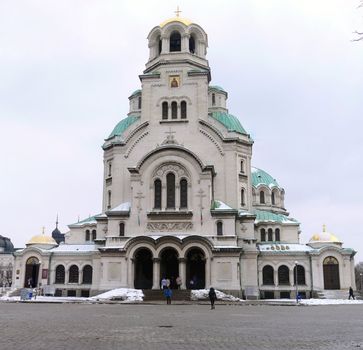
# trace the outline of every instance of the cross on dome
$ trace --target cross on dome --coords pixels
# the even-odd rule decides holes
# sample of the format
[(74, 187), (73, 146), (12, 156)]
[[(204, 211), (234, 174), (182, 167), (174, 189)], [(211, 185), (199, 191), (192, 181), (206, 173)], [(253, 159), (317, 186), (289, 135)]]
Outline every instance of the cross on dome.
[(176, 14), (176, 17), (179, 17), (180, 13), (182, 12), (179, 8), (179, 4), (177, 7), (177, 10), (173, 12)]

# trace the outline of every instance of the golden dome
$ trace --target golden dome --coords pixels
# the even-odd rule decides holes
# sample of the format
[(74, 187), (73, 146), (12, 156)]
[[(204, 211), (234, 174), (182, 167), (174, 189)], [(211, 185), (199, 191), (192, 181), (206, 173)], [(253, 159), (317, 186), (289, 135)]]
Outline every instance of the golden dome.
[(309, 242), (325, 242), (340, 243), (342, 242), (338, 237), (333, 234), (326, 231), (326, 225), (323, 225), (323, 232), (315, 234), (310, 238)]
[(45, 234), (39, 234), (41, 235), (36, 235), (31, 238), (27, 243), (26, 245), (57, 245), (57, 243), (52, 237), (44, 235)]
[(179, 22), (187, 26), (191, 25), (193, 22), (187, 19), (180, 17), (177, 16), (166, 20), (159, 25), (161, 28), (172, 22)]

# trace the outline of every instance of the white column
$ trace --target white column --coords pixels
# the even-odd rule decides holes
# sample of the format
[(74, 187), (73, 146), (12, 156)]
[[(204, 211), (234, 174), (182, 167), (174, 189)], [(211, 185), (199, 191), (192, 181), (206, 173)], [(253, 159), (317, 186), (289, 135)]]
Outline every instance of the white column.
[(211, 258), (206, 258), (205, 263), (205, 288), (209, 288), (211, 285)]
[(153, 284), (152, 289), (160, 289), (160, 259), (158, 258), (154, 258), (153, 261)]
[(179, 258), (179, 273), (182, 283), (180, 288), (182, 289), (186, 289), (186, 258)]
[(163, 37), (161, 38), (162, 42), (162, 47), (161, 54), (163, 54), (169, 52), (169, 38), (167, 37)]
[(277, 286), (278, 286), (278, 272), (275, 268), (274, 270), (274, 285)]

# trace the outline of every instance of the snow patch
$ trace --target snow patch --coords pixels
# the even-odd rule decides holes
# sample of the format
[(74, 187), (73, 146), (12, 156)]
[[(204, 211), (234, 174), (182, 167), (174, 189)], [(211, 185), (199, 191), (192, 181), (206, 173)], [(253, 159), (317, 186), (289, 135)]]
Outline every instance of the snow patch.
[[(209, 299), (209, 289), (201, 289), (197, 290), (192, 290), (191, 293), (191, 300)], [(245, 301), (241, 299), (225, 293), (218, 290), (215, 290), (217, 296), (217, 300), (228, 301), (239, 302), (243, 302)]]
[(99, 301), (104, 300), (120, 300), (130, 302), (143, 301), (144, 294), (143, 294), (142, 290), (126, 288), (117, 288), (119, 289), (114, 289), (109, 291), (92, 297), (87, 299)]
[(358, 300), (338, 299), (302, 299), (300, 303), (300, 304), (307, 305), (313, 305), (311, 306), (318, 305), (352, 305), (363, 304), (363, 300)]

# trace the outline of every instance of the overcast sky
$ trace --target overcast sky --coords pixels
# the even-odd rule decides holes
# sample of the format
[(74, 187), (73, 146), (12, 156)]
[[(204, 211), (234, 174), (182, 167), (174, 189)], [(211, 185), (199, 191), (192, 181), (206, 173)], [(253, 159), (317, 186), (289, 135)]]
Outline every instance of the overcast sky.
[(178, 1), (64, 0), (60, 1), (0, 0), (0, 148), (1, 156), (0, 187), (0, 234), (10, 237), (18, 248), (45, 226), (47, 235), (52, 232), (58, 212), (61, 232), (65, 232), (68, 224), (101, 211), (103, 165), (101, 145), (118, 121), (124, 118), (128, 111), (128, 95), (140, 86), (139, 77), (148, 58), (147, 35), (154, 26), (173, 15), (178, 3), (183, 11), (181, 15), (201, 25), (209, 36), (208, 58), (212, 71), (212, 84), (219, 85), (229, 92), (229, 112), (237, 116), (254, 139), (253, 164), (269, 172), (286, 190), (285, 203), (289, 212), (302, 223), (301, 241), (306, 243), (313, 233), (321, 232), (323, 224), (344, 241), (344, 245), (358, 250), (358, 260), (363, 260), (363, 192), (362, 188), (363, 170), (363, 42), (352, 42), (354, 30), (363, 30), (363, 10), (357, 10), (359, 0), (292, 0)]

